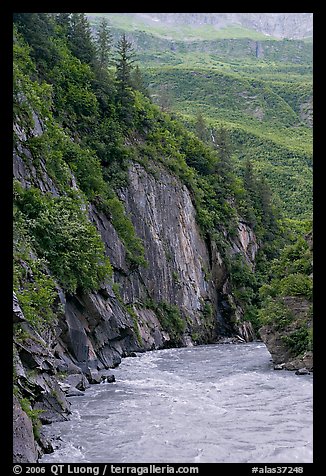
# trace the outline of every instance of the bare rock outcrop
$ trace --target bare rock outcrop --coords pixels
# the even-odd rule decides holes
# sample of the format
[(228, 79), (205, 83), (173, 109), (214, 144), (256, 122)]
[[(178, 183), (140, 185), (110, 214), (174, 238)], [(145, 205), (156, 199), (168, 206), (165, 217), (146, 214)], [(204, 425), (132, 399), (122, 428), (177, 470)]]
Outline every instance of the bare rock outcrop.
[(33, 429), (31, 420), (23, 410), (16, 396), (14, 396), (13, 399), (13, 463), (36, 463), (38, 456), (33, 433)]

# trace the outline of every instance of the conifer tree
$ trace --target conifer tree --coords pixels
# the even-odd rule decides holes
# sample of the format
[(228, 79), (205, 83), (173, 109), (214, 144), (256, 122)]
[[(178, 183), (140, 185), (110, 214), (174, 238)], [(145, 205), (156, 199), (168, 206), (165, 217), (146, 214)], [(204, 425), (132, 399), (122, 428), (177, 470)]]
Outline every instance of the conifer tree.
[(116, 77), (122, 88), (127, 88), (132, 86), (132, 80), (131, 73), (134, 67), (133, 64), (135, 61), (135, 53), (132, 46), (131, 42), (128, 41), (124, 33), (118, 42), (117, 47), (117, 57), (115, 62), (116, 66)]
[(70, 23), (68, 34), (69, 46), (73, 54), (83, 62), (90, 64), (94, 64), (95, 60), (95, 47), (92, 38), (90, 26), (85, 13), (72, 13)]
[(214, 147), (217, 150), (219, 159), (216, 168), (216, 172), (223, 177), (227, 177), (233, 172), (233, 168), (231, 156), (231, 149), (230, 142), (227, 130), (222, 126), (218, 130), (212, 129), (212, 139)]
[(256, 187), (256, 183), (252, 163), (248, 158), (245, 163), (244, 170), (244, 185), (246, 190), (252, 195), (256, 195), (257, 190)]
[(171, 93), (170, 92), (167, 84), (162, 84), (159, 90), (158, 103), (161, 108), (162, 111), (165, 112), (169, 111), (171, 109), (172, 101)]
[(71, 13), (67, 13), (65, 12), (63, 13), (58, 13), (56, 16), (56, 23), (61, 26), (64, 35), (68, 35), (69, 29), (70, 29)]
[(97, 29), (96, 36), (96, 47), (98, 60), (100, 69), (106, 69), (109, 65), (110, 61), (110, 57), (113, 40), (112, 34), (110, 33), (108, 20), (103, 17)]
[(198, 112), (196, 117), (195, 130), (196, 134), (198, 138), (205, 142), (208, 140), (208, 132), (206, 122), (201, 112)]
[(256, 215), (258, 204), (258, 199), (257, 194), (258, 192), (257, 187), (257, 183), (256, 178), (254, 174), (252, 163), (249, 159), (247, 159), (244, 166), (243, 181), (244, 186), (246, 193), (246, 214), (245, 218), (248, 220), (251, 225), (256, 226), (257, 222)]
[(136, 65), (132, 72), (132, 84), (134, 88), (135, 89), (139, 91), (146, 96), (149, 97), (149, 93), (144, 83), (144, 82), (141, 70), (138, 65)]
[(18, 28), (18, 30), (24, 37), (24, 38), (31, 48), (31, 56), (36, 62), (41, 74), (45, 74), (47, 70), (52, 64), (55, 59), (53, 56), (52, 45), (49, 39), (54, 32), (54, 25), (50, 14), (46, 13), (14, 13), (13, 17), (14, 21)]
[(135, 53), (131, 44), (126, 37), (124, 33), (117, 44), (117, 56), (115, 61), (116, 69), (117, 91), (117, 98), (120, 105), (121, 118), (127, 123), (131, 123), (133, 115), (132, 108), (133, 103), (132, 86), (132, 72), (134, 67), (133, 65), (135, 61)]
[(273, 203), (273, 195), (270, 187), (265, 177), (260, 178), (259, 195), (261, 209), (262, 221), (264, 228), (266, 231), (266, 237), (270, 239), (274, 238), (274, 234), (278, 228), (277, 220), (279, 219), (279, 215), (276, 208)]

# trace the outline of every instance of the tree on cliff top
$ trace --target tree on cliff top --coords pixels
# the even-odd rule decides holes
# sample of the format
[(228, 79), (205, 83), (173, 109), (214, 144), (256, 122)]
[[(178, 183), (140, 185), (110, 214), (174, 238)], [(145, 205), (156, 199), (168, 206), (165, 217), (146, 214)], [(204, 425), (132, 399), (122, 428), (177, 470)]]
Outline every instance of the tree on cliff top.
[(93, 42), (92, 37), (90, 26), (85, 13), (73, 13), (71, 16), (69, 28), (68, 32), (69, 46), (73, 54), (83, 62), (93, 65), (96, 57), (95, 52), (95, 47)]
[(133, 118), (132, 106), (133, 102), (132, 87), (132, 72), (134, 67), (135, 55), (132, 45), (127, 39), (124, 33), (117, 44), (117, 55), (115, 60), (118, 100), (120, 107), (121, 118), (128, 124), (132, 122)]
[(109, 66), (110, 60), (111, 51), (113, 42), (113, 38), (111, 33), (110, 33), (108, 21), (104, 17), (97, 28), (96, 35), (96, 48), (99, 65), (100, 69), (105, 69)]

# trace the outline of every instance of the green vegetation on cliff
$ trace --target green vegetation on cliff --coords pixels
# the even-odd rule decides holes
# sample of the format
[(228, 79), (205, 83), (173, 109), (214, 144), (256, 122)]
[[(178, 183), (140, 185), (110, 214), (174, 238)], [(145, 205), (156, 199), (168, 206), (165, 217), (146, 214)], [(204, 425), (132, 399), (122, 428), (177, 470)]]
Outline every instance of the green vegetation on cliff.
[(24, 218), (26, 227), (33, 242), (37, 254), (47, 261), (51, 270), (64, 290), (71, 293), (75, 293), (77, 289), (86, 290), (96, 289), (106, 276), (111, 276), (111, 267), (109, 261), (104, 255), (104, 246), (95, 228), (89, 221), (86, 213), (83, 209), (83, 202), (76, 197), (61, 197), (55, 198), (41, 193), (39, 189), (31, 187), (25, 191), (16, 187), (15, 203)]

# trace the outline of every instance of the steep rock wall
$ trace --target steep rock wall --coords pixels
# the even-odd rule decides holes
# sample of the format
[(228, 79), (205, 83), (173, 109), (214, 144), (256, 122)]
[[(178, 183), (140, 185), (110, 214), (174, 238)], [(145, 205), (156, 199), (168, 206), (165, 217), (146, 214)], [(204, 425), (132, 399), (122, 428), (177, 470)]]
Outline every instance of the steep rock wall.
[(255, 235), (253, 231), (248, 224), (244, 222), (239, 220), (237, 230), (237, 234), (233, 241), (232, 246), (232, 251), (234, 254), (241, 253), (244, 257), (247, 263), (251, 269), (254, 269), (256, 255), (259, 248)]
[[(106, 283), (96, 292), (66, 298), (65, 307), (65, 318), (61, 323), (61, 333), (59, 338), (58, 353), (68, 353), (72, 359), (86, 371), (88, 367), (100, 369), (116, 366), (122, 357), (135, 351), (159, 348), (171, 345), (188, 345), (196, 337), (197, 342), (214, 342), (221, 335), (239, 334), (244, 340), (252, 340), (253, 333), (249, 323), (243, 324), (241, 308), (237, 306), (232, 297), (226, 267), (215, 243), (207, 243), (201, 234), (196, 221), (196, 211), (187, 188), (174, 176), (162, 167), (157, 167), (154, 176), (137, 163), (129, 169), (129, 184), (120, 194), (128, 214), (131, 218), (137, 234), (143, 241), (148, 265), (135, 270), (130, 269), (125, 248), (107, 215), (91, 204), (88, 214), (101, 235), (114, 270), (114, 282), (119, 284), (119, 292), (113, 290), (110, 284)], [(253, 233), (245, 224), (239, 222), (238, 235), (233, 242), (233, 253), (242, 253), (253, 266), (257, 245)], [(162, 304), (166, 308), (176, 306), (184, 323), (184, 331), (176, 338), (162, 322), (162, 317), (158, 309)], [(236, 317), (230, 323), (231, 313)]]
[(162, 168), (157, 171), (156, 177), (148, 173), (140, 166), (136, 164), (129, 171), (129, 186), (120, 197), (125, 201), (127, 211), (130, 215), (137, 233), (142, 239), (145, 245), (145, 257), (149, 266), (141, 269), (138, 275), (133, 276), (131, 287), (123, 274), (119, 278), (123, 292), (123, 299), (128, 302), (134, 302), (148, 296), (158, 302), (162, 301), (176, 304), (182, 312), (193, 323), (200, 324), (203, 301), (207, 300), (214, 301), (214, 286), (212, 282), (208, 282), (205, 276), (205, 271), (210, 269), (209, 253), (196, 222), (196, 213), (188, 189), (167, 171)]

